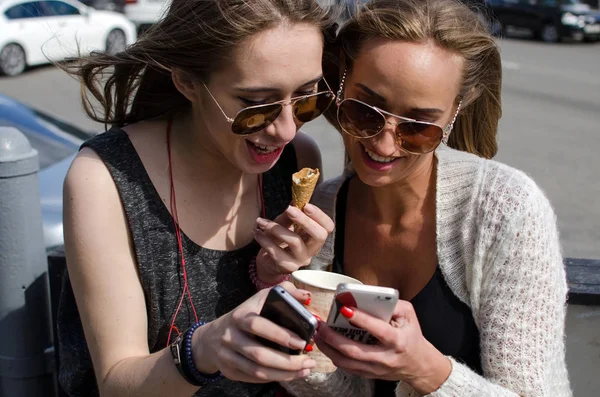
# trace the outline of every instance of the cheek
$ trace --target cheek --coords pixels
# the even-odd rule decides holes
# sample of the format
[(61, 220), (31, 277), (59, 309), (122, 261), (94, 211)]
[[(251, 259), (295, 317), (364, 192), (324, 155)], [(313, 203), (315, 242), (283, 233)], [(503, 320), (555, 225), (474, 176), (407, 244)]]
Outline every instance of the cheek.
[(358, 144), (357, 139), (347, 134), (343, 133), (342, 137), (343, 141), (345, 147), (347, 152), (349, 152), (349, 154), (353, 154), (354, 151), (355, 153), (359, 145)]

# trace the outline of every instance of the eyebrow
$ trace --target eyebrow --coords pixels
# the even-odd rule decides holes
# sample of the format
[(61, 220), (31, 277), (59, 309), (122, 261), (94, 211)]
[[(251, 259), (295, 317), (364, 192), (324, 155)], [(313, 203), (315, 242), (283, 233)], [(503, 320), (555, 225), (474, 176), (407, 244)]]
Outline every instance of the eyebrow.
[[(280, 92), (280, 88), (268, 87), (239, 87), (234, 89), (241, 92), (252, 93)], [(324, 79), (322, 75), (315, 78), (299, 86), (299, 88), (305, 87), (310, 85), (314, 85), (322, 79)]]
[[(386, 103), (386, 98), (364, 85), (356, 82), (355, 86), (359, 88), (367, 94), (373, 97), (378, 100), (384, 104)], [(421, 114), (436, 115), (444, 113), (441, 109), (435, 108), (415, 108), (410, 109), (409, 113), (416, 113)]]

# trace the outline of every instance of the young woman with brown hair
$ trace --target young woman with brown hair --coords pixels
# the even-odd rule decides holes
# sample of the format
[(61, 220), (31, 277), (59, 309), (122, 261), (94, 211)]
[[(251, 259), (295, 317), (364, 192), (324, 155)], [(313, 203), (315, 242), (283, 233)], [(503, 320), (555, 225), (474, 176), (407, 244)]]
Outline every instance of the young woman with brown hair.
[[(298, 266), (306, 263), (319, 250), (333, 226), (331, 219), (312, 204), (301, 211), (291, 206), (291, 174), (302, 167), (320, 168), (320, 155), (313, 141), (297, 129), (325, 111), (335, 97), (322, 77), (323, 30), (329, 25), (328, 14), (313, 0), (174, 0), (164, 18), (133, 45), (117, 55), (94, 54), (66, 67), (81, 80), (85, 107), (92, 118), (113, 127), (85, 143), (70, 169), (64, 185), (65, 243), (69, 277), (62, 294), (59, 317), (60, 382), (69, 396), (271, 396), (279, 390), (276, 382), (305, 377), (315, 363), (304, 355), (290, 356), (265, 347), (253, 336), (259, 336), (294, 349), (303, 349), (305, 344), (298, 336), (258, 316), (267, 291), (257, 293), (248, 266)], [(308, 296), (288, 286), (292, 295), (301, 300)], [(300, 225), (303, 232), (300, 236), (284, 226)], [(273, 227), (273, 219), (283, 226)]]

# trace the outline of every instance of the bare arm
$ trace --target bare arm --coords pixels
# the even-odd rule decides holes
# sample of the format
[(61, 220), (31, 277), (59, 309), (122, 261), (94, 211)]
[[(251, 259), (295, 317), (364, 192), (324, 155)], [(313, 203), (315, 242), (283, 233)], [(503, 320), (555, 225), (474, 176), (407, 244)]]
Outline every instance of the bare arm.
[(145, 300), (137, 272), (134, 252), (125, 216), (116, 187), (106, 167), (95, 153), (88, 149), (83, 149), (74, 161), (65, 181), (64, 190), (64, 208), (65, 248), (69, 273), (93, 363), (101, 395), (120, 396), (142, 395), (147, 396), (191, 396), (198, 388), (187, 383), (178, 373), (167, 349), (150, 355), (147, 343), (147, 322)]

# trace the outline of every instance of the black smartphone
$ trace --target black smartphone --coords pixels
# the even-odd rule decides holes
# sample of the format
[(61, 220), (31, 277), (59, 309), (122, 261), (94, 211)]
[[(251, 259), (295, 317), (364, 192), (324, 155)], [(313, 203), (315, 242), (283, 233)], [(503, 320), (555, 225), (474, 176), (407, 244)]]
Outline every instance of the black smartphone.
[[(315, 333), (318, 323), (317, 318), (281, 286), (276, 286), (271, 289), (259, 315), (295, 333), (302, 339), (308, 343)], [(301, 350), (294, 350), (271, 341), (259, 337), (258, 339), (267, 346), (291, 355), (297, 355), (301, 353)]]

